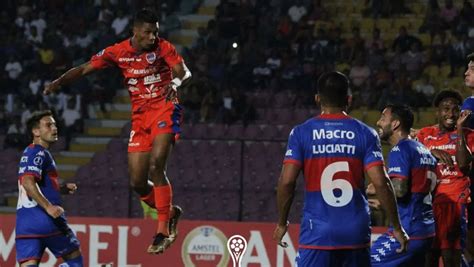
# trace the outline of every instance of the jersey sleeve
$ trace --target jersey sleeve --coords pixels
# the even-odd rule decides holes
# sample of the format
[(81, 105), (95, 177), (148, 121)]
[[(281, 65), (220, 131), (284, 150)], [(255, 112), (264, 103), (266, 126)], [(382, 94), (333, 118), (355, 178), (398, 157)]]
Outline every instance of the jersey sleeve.
[(302, 166), (304, 161), (304, 151), (298, 127), (295, 127), (290, 133), (289, 135), (287, 149), (285, 155), (285, 156), (283, 163), (286, 164), (293, 164)]
[(463, 103), (461, 109), (462, 111), (467, 110), (474, 111), (474, 97), (472, 96), (467, 98), (466, 98)]
[(464, 128), (465, 133), (465, 137), (468, 148), (471, 150), (471, 153), (474, 153), (474, 131), (469, 129)]
[(390, 178), (395, 178), (406, 179), (409, 177), (410, 171), (410, 159), (409, 155), (405, 149), (401, 149), (397, 146), (395, 146), (391, 151), (389, 155), (388, 162), (388, 174)]
[(422, 130), (421, 128), (417, 134), (415, 139), (419, 142), (426, 146), (425, 140), (424, 140), (427, 135), (428, 128), (422, 128)]
[(365, 135), (367, 136), (365, 152), (364, 159), (364, 166), (365, 170), (367, 170), (372, 167), (378, 165), (384, 165), (381, 144), (378, 134), (373, 129), (369, 129), (368, 133)]
[(29, 175), (34, 176), (36, 181), (40, 181), (42, 177), (42, 173), (43, 167), (45, 163), (45, 155), (44, 151), (39, 150), (41, 151), (31, 151), (31, 153), (24, 153), (20, 161), (19, 169), (19, 173), (20, 181), (24, 176)]
[(115, 65), (114, 55), (113, 46), (110, 46), (100, 51), (96, 54), (91, 57), (90, 62), (93, 68), (97, 69), (101, 69), (113, 66)]
[(175, 47), (169, 42), (163, 39), (160, 43), (162, 52), (162, 55), (167, 64), (171, 67), (182, 62), (183, 58), (178, 54)]

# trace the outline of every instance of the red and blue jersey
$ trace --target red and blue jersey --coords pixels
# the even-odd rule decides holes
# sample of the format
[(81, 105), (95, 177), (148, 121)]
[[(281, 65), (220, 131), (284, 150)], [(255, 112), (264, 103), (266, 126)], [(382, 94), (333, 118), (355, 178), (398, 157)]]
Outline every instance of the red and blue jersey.
[(294, 164), (302, 166), (305, 182), (305, 199), (301, 224), (300, 239), (300, 247), (312, 249), (328, 249), (361, 248), (368, 247), (370, 239), (370, 222), (369, 209), (365, 192), (365, 184), (364, 171), (373, 166), (384, 164), (379, 137), (375, 131), (363, 123), (344, 114), (324, 114), (309, 120), (293, 129), (290, 134), (284, 164)]
[(24, 151), (19, 164), (18, 178), (19, 194), (18, 198), (16, 222), (16, 238), (43, 237), (57, 234), (61, 232), (61, 226), (65, 225), (65, 215), (55, 220), (46, 213), (46, 212), (37, 202), (27, 195), (27, 193), (22, 184), (23, 177), (27, 175), (34, 177), (36, 181), (40, 191), (49, 202), (54, 205), (61, 205), (61, 201), (59, 189), (58, 176), (55, 162), (50, 152), (40, 145), (36, 144), (30, 144)]
[(437, 162), (428, 149), (423, 145), (416, 141), (408, 139), (402, 139), (398, 144), (391, 149), (388, 158), (388, 173), (391, 179), (396, 178), (406, 180), (409, 186), (408, 193), (402, 198), (398, 198), (397, 202), (400, 217), (402, 225), (412, 239), (420, 239), (434, 236), (435, 232), (434, 218), (433, 215), (431, 190), (436, 186), (437, 177), (436, 172)]

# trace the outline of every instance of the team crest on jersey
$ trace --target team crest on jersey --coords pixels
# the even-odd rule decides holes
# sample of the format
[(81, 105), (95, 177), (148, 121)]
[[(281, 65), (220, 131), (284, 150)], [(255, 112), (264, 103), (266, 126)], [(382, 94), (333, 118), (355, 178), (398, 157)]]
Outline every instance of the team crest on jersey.
[(105, 49), (104, 49), (100, 51), (95, 55), (99, 57), (103, 55), (105, 51)]
[(156, 58), (156, 54), (153, 52), (151, 53), (147, 53), (146, 55), (146, 59), (149, 64), (153, 64), (155, 62)]

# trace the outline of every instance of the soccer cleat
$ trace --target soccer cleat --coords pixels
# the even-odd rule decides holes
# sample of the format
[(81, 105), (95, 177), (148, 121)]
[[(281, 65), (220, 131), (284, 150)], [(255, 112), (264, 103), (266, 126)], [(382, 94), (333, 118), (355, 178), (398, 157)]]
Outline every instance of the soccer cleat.
[(166, 236), (161, 233), (157, 233), (154, 237), (153, 243), (148, 247), (147, 252), (150, 254), (158, 254), (162, 253), (168, 248), (169, 248), (172, 242), (170, 238)]
[(178, 233), (177, 226), (179, 219), (183, 212), (181, 207), (177, 206), (178, 205), (173, 205), (173, 209), (174, 213), (169, 222), (169, 232), (170, 234), (169, 239), (170, 239), (172, 243), (176, 240)]

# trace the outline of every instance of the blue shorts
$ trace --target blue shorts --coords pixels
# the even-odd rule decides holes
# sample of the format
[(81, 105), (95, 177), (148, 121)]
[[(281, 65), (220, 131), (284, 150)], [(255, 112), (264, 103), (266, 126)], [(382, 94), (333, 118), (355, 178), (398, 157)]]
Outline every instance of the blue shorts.
[(296, 260), (296, 267), (317, 266), (324, 266), (339, 267), (337, 266), (351, 267), (370, 266), (369, 248), (357, 249), (326, 250), (312, 249), (303, 249), (299, 248)]
[(400, 248), (400, 243), (394, 238), (386, 233), (381, 236), (372, 244), (371, 251), (371, 262), (372, 266), (399, 266), (403, 264), (403, 266), (425, 266), (425, 254), (431, 249), (433, 241), (433, 237), (422, 239), (412, 239), (409, 243), (407, 252), (397, 254), (396, 249)]
[(17, 254), (16, 256), (17, 260), (20, 264), (23, 262), (33, 259), (40, 260), (46, 248), (47, 248), (58, 258), (66, 255), (74, 251), (79, 249), (80, 245), (79, 241), (74, 233), (70, 232), (68, 235), (60, 234), (52, 236), (47, 237), (35, 238), (16, 238), (16, 250)]

